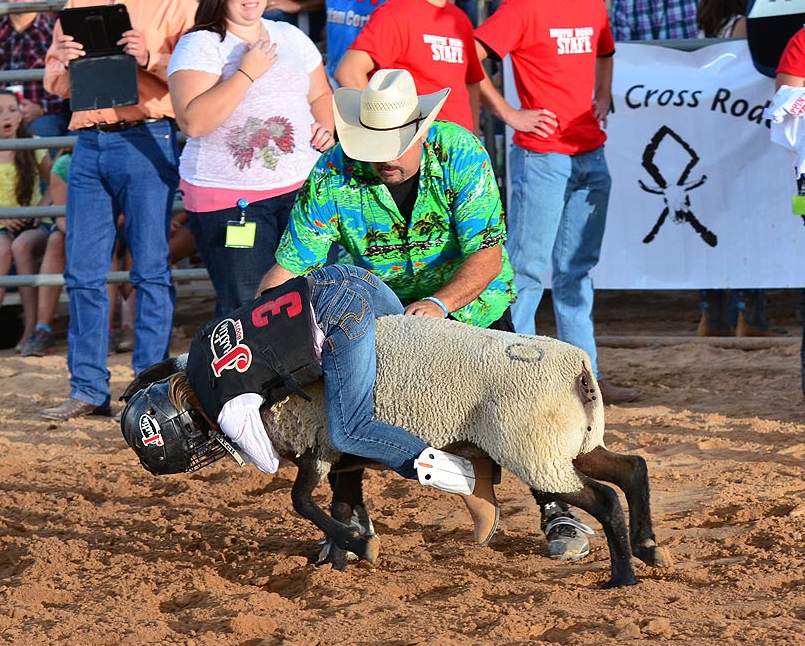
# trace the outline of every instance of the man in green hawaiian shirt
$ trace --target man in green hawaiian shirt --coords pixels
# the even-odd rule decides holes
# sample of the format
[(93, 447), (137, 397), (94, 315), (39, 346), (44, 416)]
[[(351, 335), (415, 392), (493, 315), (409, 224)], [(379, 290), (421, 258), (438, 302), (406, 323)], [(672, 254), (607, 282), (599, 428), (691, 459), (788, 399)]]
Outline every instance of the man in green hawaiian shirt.
[(516, 299), (512, 271), (503, 245), (506, 233), (500, 196), (488, 154), (475, 135), (454, 123), (433, 122), (450, 89), (418, 97), (411, 74), (403, 70), (378, 70), (364, 91), (340, 87), (334, 95), (336, 127), (341, 142), (322, 155), (301, 189), (275, 256), (277, 263), (264, 277), (260, 289), (277, 285), (294, 276), (303, 275), (325, 264), (332, 243), (339, 243), (351, 257), (348, 262), (366, 268), (387, 284), (403, 302), (407, 314), (453, 318), (473, 325), (513, 331), (508, 307)]

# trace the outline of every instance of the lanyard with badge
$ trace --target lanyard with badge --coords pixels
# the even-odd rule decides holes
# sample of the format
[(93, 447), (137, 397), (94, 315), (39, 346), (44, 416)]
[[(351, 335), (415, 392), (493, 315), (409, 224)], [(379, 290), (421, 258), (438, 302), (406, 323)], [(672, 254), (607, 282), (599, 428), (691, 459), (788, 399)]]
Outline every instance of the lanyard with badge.
[(256, 222), (246, 222), (246, 209), (249, 205), (249, 201), (244, 198), (240, 198), (237, 202), (237, 206), (241, 212), (240, 220), (228, 220), (226, 230), (225, 246), (229, 248), (254, 248), (256, 232)]

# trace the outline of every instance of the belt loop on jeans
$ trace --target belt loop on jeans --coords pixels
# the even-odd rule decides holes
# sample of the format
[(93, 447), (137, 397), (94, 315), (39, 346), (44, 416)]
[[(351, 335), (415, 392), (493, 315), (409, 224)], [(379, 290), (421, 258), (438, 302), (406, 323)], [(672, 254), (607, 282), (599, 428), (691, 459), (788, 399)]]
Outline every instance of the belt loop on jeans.
[(98, 123), (88, 127), (87, 129), (93, 129), (102, 132), (118, 132), (156, 122), (166, 120), (163, 118), (146, 118), (146, 119), (130, 121), (122, 121), (111, 123)]

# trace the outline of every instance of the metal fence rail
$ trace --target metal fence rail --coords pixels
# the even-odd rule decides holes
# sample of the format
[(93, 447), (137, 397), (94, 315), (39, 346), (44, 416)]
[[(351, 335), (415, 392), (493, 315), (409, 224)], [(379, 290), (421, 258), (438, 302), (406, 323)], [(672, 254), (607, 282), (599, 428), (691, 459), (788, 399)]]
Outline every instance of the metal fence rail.
[[(0, 286), (7, 287), (34, 286), (65, 286), (65, 280), (61, 274), (35, 274), (37, 275), (11, 276), (0, 277)], [(207, 270), (202, 268), (193, 268), (189, 269), (175, 269), (171, 271), (174, 282), (184, 283), (199, 280), (207, 280), (209, 276)], [(126, 271), (108, 272), (106, 283), (117, 284), (130, 282), (130, 273)]]
[[(0, 208), (0, 220), (4, 219), (21, 218), (52, 218), (65, 216), (65, 205), (50, 205), (48, 206), (20, 207), (6, 208)], [(173, 208), (174, 213), (182, 211), (185, 208), (181, 199), (177, 198), (174, 203)]]
[[(40, 68), (35, 69), (13, 70), (6, 70), (0, 71), (0, 82), (6, 84), (16, 82), (43, 80), (44, 76), (44, 69)], [(4, 5), (0, 4), (0, 8)]]
[(28, 2), (13, 3), (6, 2), (0, 3), (0, 15), (16, 13), (43, 12), (56, 12), (62, 9), (65, 4), (65, 0), (48, 0), (50, 1)]

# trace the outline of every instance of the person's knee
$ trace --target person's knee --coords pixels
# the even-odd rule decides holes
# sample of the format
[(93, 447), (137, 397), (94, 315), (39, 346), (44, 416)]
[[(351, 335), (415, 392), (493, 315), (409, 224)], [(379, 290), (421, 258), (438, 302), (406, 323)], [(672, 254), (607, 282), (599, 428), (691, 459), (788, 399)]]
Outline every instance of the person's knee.
[(330, 425), (328, 428), (331, 444), (335, 450), (341, 453), (354, 453), (354, 443), (346, 427)]
[(48, 239), (45, 251), (45, 257), (53, 261), (64, 261), (66, 257), (63, 235), (52, 234)]
[(13, 242), (11, 247), (13, 258), (16, 263), (25, 262), (29, 262), (33, 256), (37, 255), (37, 251), (41, 251), (44, 246), (45, 240), (39, 236), (31, 235), (29, 236), (18, 236)]

